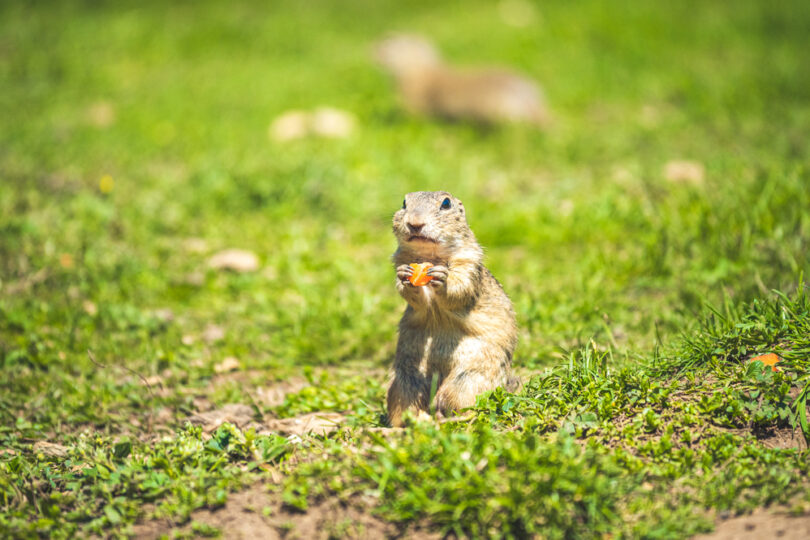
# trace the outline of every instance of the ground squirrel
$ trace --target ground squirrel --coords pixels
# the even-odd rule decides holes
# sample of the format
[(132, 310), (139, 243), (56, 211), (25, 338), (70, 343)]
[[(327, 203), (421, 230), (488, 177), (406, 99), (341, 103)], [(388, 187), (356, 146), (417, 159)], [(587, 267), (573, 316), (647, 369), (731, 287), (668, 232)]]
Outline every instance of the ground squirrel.
[[(393, 231), (399, 243), (393, 259), (397, 274), (397, 289), (408, 304), (400, 323), (396, 355), (387, 397), (388, 420), (394, 426), (401, 426), (403, 411), (429, 411), (432, 382), (436, 380), (435, 409), (443, 415), (474, 405), (477, 395), (500, 386), (514, 391), (521, 383), (511, 372), (511, 360), (517, 341), (517, 327), (512, 304), (499, 283), (483, 264), (483, 252), (467, 222), (463, 203), (448, 192), (416, 192), (406, 195), (402, 208), (393, 216)], [(412, 271), (409, 263), (432, 263), (427, 273), (433, 278), (426, 286), (416, 287), (408, 281)]]
[(404, 105), (413, 112), (454, 120), (469, 120), (483, 124), (493, 124), (507, 122), (520, 122), (541, 125), (548, 124), (549, 115), (540, 90), (537, 84), (525, 77), (501, 68), (457, 69), (444, 64), (435, 48), (425, 38), (409, 35), (396, 35), (378, 43), (375, 52), (377, 61), (395, 77)]

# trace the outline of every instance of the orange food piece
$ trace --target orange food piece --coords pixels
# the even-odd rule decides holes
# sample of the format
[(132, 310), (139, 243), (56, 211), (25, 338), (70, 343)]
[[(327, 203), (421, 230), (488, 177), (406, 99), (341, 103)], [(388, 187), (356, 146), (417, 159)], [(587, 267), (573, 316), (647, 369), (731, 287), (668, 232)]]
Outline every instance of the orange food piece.
[(409, 279), (410, 283), (415, 286), (424, 286), (432, 280), (432, 276), (427, 275), (427, 271), (433, 266), (432, 263), (426, 262), (424, 263), (413, 263), (409, 265), (413, 270), (413, 272)]
[(761, 355), (754, 357), (750, 359), (751, 362), (758, 361), (762, 362), (765, 365), (771, 367), (772, 371), (781, 371), (776, 365), (781, 359), (779, 356), (773, 353), (769, 353), (767, 354)]

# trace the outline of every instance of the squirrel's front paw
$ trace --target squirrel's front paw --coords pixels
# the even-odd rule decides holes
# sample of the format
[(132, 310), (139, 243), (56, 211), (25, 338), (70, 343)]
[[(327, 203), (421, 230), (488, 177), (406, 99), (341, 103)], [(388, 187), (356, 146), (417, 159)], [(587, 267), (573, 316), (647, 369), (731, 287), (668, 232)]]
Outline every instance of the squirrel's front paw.
[(434, 287), (440, 287), (445, 285), (448, 275), (448, 268), (444, 266), (433, 266), (427, 271), (427, 275), (433, 279), (428, 283)]
[(404, 264), (397, 267), (396, 271), (398, 280), (404, 283), (407, 282), (409, 283), (409, 279), (413, 273), (413, 269), (408, 264)]

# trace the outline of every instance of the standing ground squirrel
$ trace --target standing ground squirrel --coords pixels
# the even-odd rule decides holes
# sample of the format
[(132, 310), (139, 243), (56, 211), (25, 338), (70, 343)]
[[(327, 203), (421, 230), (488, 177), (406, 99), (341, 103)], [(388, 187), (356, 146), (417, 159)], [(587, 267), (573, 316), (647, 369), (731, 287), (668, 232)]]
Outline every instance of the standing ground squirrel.
[(404, 105), (413, 112), (454, 120), (469, 120), (485, 124), (493, 124), (505, 122), (520, 122), (538, 125), (546, 125), (549, 119), (547, 108), (538, 85), (526, 77), (502, 68), (457, 69), (443, 63), (436, 49), (424, 38), (408, 35), (396, 35), (379, 43), (376, 48), (376, 60), (395, 77)]
[[(396, 355), (387, 398), (388, 419), (392, 426), (401, 426), (404, 410), (429, 411), (432, 381), (436, 379), (435, 408), (444, 415), (474, 405), (477, 395), (500, 386), (514, 390), (520, 383), (511, 373), (511, 360), (517, 341), (517, 327), (512, 304), (499, 283), (483, 264), (483, 252), (467, 222), (463, 204), (448, 192), (416, 192), (406, 195), (402, 208), (393, 216), (393, 231), (399, 243), (393, 259), (397, 274), (397, 289), (408, 304), (400, 323)], [(408, 281), (413, 271), (409, 264), (429, 262), (432, 266), (427, 273), (433, 280), (423, 287), (415, 287)]]

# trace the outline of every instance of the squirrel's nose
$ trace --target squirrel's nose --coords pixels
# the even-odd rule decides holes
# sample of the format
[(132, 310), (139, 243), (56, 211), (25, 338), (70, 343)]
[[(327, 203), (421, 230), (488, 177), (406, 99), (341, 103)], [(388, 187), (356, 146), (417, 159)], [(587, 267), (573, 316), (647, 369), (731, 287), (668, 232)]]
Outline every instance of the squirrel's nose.
[(409, 222), (408, 221), (407, 226), (410, 232), (414, 234), (418, 234), (420, 232), (424, 225), (424, 223), (413, 223)]

